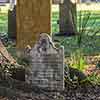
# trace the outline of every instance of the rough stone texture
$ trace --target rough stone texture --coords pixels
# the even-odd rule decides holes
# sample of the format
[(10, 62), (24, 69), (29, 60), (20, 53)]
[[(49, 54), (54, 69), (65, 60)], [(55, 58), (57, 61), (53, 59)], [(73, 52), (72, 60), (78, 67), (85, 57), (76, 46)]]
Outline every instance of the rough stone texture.
[(51, 33), (51, 4), (52, 4), (51, 0), (17, 0), (16, 11), (17, 28), (17, 48), (22, 49), (26, 47), (26, 45), (30, 45), (32, 46), (37, 40), (38, 39), (39, 33), (45, 32), (49, 34)]
[(30, 82), (37, 85), (38, 86), (43, 88), (47, 88), (51, 90), (63, 90), (64, 88), (64, 58), (63, 60), (64, 56), (64, 51), (63, 47), (61, 47), (58, 49), (55, 47), (50, 37), (46, 33), (42, 33), (41, 35), (40, 33), (40, 37), (39, 39), (35, 45), (30, 51), (29, 54), (28, 53), (31, 62), (30, 75), (31, 76), (26, 77), (26, 81), (29, 82)]
[(10, 9), (8, 12), (8, 36), (11, 38), (16, 38), (16, 7), (15, 5), (12, 11)]

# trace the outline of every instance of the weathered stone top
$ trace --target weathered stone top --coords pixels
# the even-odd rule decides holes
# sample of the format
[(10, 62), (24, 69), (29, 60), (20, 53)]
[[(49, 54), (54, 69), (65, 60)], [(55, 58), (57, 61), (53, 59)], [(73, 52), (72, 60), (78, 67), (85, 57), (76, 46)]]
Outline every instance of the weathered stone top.
[(47, 34), (46, 33), (42, 33), (42, 35), (41, 33), (39, 39), (36, 43), (33, 48), (31, 48), (29, 52), (29, 56), (31, 63), (30, 73), (31, 73), (30, 77), (27, 77), (29, 78), (25, 80), (27, 80), (33, 83), (33, 84), (37, 84), (37, 86), (42, 87), (48, 88), (53, 90), (58, 89), (56, 90), (60, 90), (64, 88), (64, 61), (63, 57), (64, 59), (64, 52), (63, 47), (59, 48), (57, 48), (55, 47), (53, 42), (52, 41), (51, 37)]
[[(37, 42), (33, 48), (32, 47), (31, 54), (33, 50), (36, 50), (36, 52), (41, 53), (48, 53), (46, 54), (51, 53), (55, 53), (53, 54), (58, 53), (56, 52), (60, 49), (58, 49), (54, 46), (54, 42), (53, 44), (51, 37), (47, 34), (45, 33), (41, 33), (43, 34), (40, 34), (39, 40)], [(52, 50), (53, 50), (53, 51), (52, 52)]]

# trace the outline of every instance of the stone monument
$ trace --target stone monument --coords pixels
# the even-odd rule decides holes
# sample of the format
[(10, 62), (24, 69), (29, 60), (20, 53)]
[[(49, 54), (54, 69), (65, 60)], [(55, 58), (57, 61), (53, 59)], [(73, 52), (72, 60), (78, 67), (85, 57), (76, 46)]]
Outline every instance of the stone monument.
[(16, 6), (13, 6), (15, 7), (11, 10), (8, 10), (8, 36), (13, 39), (16, 39)]
[(40, 34), (39, 40), (37, 42), (29, 51), (28, 49), (28, 59), (30, 59), (30, 72), (29, 70), (30, 76), (26, 76), (26, 81), (32, 83), (33, 85), (37, 85), (38, 87), (45, 88), (52, 90), (63, 90), (64, 88), (64, 48), (62, 47), (57, 48), (55, 47), (53, 42), (52, 41), (51, 37), (47, 34), (45, 33), (41, 33), (43, 34)]
[(17, 28), (17, 38), (16, 45), (18, 49), (23, 49), (27, 46), (25, 45), (30, 45), (32, 46), (37, 41), (39, 34), (39, 33), (43, 33), (43, 32), (47, 33), (51, 35), (50, 32), (51, 34), (51, 7), (52, 3), (51, 1), (53, 0), (17, 0), (16, 3), (17, 1), (16, 6), (16, 22), (17, 26), (16, 24)]

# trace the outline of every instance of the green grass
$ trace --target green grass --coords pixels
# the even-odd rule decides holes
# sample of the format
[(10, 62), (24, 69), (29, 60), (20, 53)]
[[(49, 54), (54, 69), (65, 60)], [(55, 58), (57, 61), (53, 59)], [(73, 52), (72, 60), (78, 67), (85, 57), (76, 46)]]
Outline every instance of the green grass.
[(0, 13), (0, 33), (3, 33), (4, 31), (4, 33), (8, 31), (8, 20), (7, 13)]
[(6, 6), (0, 6), (0, 33), (7, 33), (8, 29), (8, 13), (9, 5), (4, 5)]
[(58, 26), (57, 22), (59, 19), (59, 13), (57, 12), (53, 12), (52, 15), (52, 32), (58, 32), (59, 30), (59, 24)]
[[(95, 55), (100, 54), (100, 36), (96, 36), (92, 38), (91, 36), (87, 37), (88, 36), (84, 36), (83, 40), (82, 38), (81, 48), (85, 56), (86, 55)], [(65, 56), (69, 56), (70, 54), (74, 52), (79, 48), (77, 44), (77, 38), (75, 37), (55, 37), (54, 35), (53, 39), (55, 40), (59, 40), (59, 43), (64, 46), (65, 50)]]

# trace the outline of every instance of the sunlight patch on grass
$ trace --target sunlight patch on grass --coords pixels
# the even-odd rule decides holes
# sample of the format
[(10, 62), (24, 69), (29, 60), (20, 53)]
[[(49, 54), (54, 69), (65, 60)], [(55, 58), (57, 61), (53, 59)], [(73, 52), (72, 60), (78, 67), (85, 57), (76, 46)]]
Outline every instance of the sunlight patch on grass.
[(77, 10), (80, 11), (81, 10), (82, 11), (86, 10), (93, 11), (100, 11), (100, 3), (93, 3), (87, 4), (83, 3), (81, 4), (77, 4)]

